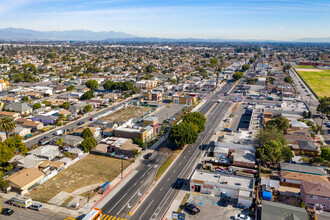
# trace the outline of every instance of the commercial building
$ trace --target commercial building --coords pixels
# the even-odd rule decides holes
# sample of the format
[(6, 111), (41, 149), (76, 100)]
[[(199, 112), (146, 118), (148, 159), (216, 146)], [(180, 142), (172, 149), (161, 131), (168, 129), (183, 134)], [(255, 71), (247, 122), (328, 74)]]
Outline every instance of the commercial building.
[(157, 81), (155, 80), (142, 80), (140, 81), (139, 81), (135, 83), (135, 87), (139, 89), (151, 89), (157, 86)]
[(172, 97), (172, 103), (176, 104), (193, 105), (196, 103), (197, 103), (198, 95), (195, 93), (186, 94), (182, 93), (175, 93)]
[(207, 172), (199, 170), (195, 170), (195, 171), (191, 178), (190, 183), (190, 191), (195, 193), (199, 193), (211, 195), (216, 196), (221, 196), (224, 194), (233, 199), (238, 199), (237, 205), (240, 207), (249, 208), (252, 203), (254, 187), (254, 178), (244, 177), (232, 175), (222, 174), (211, 172)]
[(143, 100), (159, 101), (163, 100), (162, 99), (162, 93), (158, 91), (144, 91), (143, 94)]

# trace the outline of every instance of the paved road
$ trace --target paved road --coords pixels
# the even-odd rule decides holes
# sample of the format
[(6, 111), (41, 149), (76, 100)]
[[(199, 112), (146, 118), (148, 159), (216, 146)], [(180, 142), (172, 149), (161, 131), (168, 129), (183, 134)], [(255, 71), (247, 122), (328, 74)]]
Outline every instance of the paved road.
[(0, 214), (0, 219), (9, 220), (26, 220), (30, 219), (37, 220), (62, 220), (66, 218), (68, 216), (58, 213), (56, 213), (56, 210), (50, 210), (42, 209), (40, 213), (37, 211), (28, 209), (26, 210), (22, 208), (14, 207), (13, 205), (13, 207), (5, 203), (7, 201), (1, 198), (0, 200), (2, 207), (2, 209), (7, 208), (14, 210), (14, 214), (10, 216), (5, 216)]
[[(196, 159), (199, 155), (198, 150), (201, 143), (207, 143), (213, 132), (228, 107), (225, 102), (215, 105), (214, 94), (199, 110), (203, 115), (210, 111), (206, 126), (206, 131), (200, 135), (200, 137), (196, 144), (190, 146), (185, 149), (171, 169), (175, 168), (175, 171), (169, 170), (165, 175), (161, 181), (141, 205), (132, 217), (128, 214), (141, 198), (151, 185), (158, 168), (166, 159), (168, 155), (164, 154), (161, 150), (153, 155), (151, 161), (147, 161), (137, 168), (138, 172), (102, 209), (103, 213), (109, 216), (109, 217), (114, 216), (126, 219), (151, 219), (153, 213), (150, 213), (157, 209), (157, 219), (161, 218), (161, 215), (165, 213), (169, 201), (163, 202), (158, 199), (156, 201), (152, 201), (156, 198), (165, 198), (164, 193), (171, 192), (167, 196), (168, 200), (174, 198), (176, 191), (170, 186), (176, 181), (178, 177), (187, 176), (194, 167), (192, 166)], [(219, 93), (223, 93), (229, 90), (230, 86), (231, 85), (225, 84)], [(170, 146), (170, 142), (165, 142), (161, 149)], [(151, 202), (153, 203), (153, 208), (149, 207)], [(157, 195), (158, 192), (162, 195)], [(213, 109), (210, 108), (214, 105)], [(154, 208), (159, 207), (163, 208)]]
[(66, 125), (65, 126), (54, 129), (48, 132), (46, 132), (39, 136), (26, 140), (25, 143), (27, 146), (28, 147), (34, 146), (34, 145), (38, 144), (39, 140), (47, 136), (48, 137), (53, 138), (55, 137), (54, 133), (58, 130), (70, 130), (79, 127), (78, 123), (82, 121), (86, 123), (90, 123), (92, 121), (88, 120), (92, 117), (94, 118), (105, 113), (110, 111), (114, 111), (120, 107), (121, 106), (139, 98), (140, 97), (136, 97), (136, 98), (129, 100), (127, 100), (121, 103), (115, 104), (115, 105), (105, 109), (98, 112), (93, 113), (87, 117), (73, 122)]

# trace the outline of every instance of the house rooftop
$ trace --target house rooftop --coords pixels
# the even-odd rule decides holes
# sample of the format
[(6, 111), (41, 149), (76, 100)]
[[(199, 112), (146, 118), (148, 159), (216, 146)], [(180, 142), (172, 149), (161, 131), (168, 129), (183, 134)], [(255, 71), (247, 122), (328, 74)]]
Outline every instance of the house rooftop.
[(295, 164), (287, 163), (284, 162), (280, 163), (281, 170), (293, 172), (303, 173), (315, 175), (319, 175), (323, 176), (326, 175), (326, 171), (321, 167), (307, 165)]
[(37, 168), (31, 167), (33, 168), (29, 168), (23, 169), (6, 178), (6, 180), (10, 181), (12, 184), (19, 188), (21, 188), (33, 181), (45, 175), (44, 174), (44, 173), (38, 170), (38, 168)]
[(281, 203), (267, 201), (263, 200), (262, 206), (261, 219), (264, 220), (270, 220), (268, 219), (277, 220), (308, 220), (308, 215), (306, 209), (289, 205)]
[(302, 181), (301, 185), (303, 189), (304, 187), (304, 192), (309, 195), (314, 195), (326, 197), (330, 198), (330, 183), (314, 181), (310, 180), (302, 180)]

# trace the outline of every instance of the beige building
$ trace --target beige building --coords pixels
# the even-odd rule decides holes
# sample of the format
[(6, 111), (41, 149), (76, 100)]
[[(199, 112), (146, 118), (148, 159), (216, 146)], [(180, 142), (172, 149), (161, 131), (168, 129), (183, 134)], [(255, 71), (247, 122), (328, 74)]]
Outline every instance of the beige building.
[(34, 168), (28, 168), (21, 170), (18, 172), (6, 178), (5, 180), (9, 181), (9, 186), (11, 187), (11, 191), (19, 193), (23, 195), (27, 193), (29, 188), (40, 181), (44, 178), (44, 173), (38, 170), (40, 169), (37, 168), (32, 167)]
[(156, 87), (157, 85), (157, 81), (153, 80), (143, 80), (139, 81), (135, 83), (135, 87), (139, 89), (151, 89)]
[(17, 118), (20, 117), (20, 113), (14, 112), (12, 112), (0, 111), (0, 117), (4, 117), (5, 116), (13, 118)]

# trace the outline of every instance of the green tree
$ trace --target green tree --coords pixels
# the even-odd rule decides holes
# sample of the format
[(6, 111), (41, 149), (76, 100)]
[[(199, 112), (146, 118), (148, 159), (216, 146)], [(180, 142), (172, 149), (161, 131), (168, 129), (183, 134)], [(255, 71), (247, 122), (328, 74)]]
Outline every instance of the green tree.
[(285, 64), (282, 69), (283, 72), (288, 72), (288, 71), (291, 67), (291, 65), (289, 64)]
[(98, 82), (95, 80), (88, 80), (86, 83), (86, 87), (87, 87), (92, 90), (96, 90), (98, 87)]
[(170, 131), (168, 139), (178, 147), (181, 147), (187, 144), (191, 144), (195, 143), (198, 137), (198, 134), (194, 127), (187, 123), (183, 122), (179, 124), (172, 127)]
[(317, 111), (318, 111), (326, 115), (328, 115), (330, 112), (330, 97), (324, 96), (326, 97), (323, 97), (319, 98), (319, 103), (317, 107)]
[(288, 129), (290, 127), (290, 123), (289, 121), (286, 117), (282, 116), (278, 117), (278, 118), (268, 121), (266, 125), (269, 126), (273, 126), (281, 130)]
[(186, 115), (183, 117), (183, 121), (189, 124), (190, 123), (192, 123), (197, 126), (197, 130), (199, 134), (205, 130), (205, 124), (206, 120), (205, 116), (198, 112), (193, 112), (195, 113), (190, 113)]
[(15, 121), (14, 122), (12, 118), (8, 117), (5, 116), (0, 119), (0, 131), (2, 132), (6, 132), (7, 139), (9, 137), (10, 133), (12, 133), (14, 130), (16, 126), (16, 122)]
[(94, 96), (94, 91), (92, 90), (85, 92), (81, 97), (80, 99), (83, 100), (88, 100), (93, 98)]
[(72, 91), (76, 90), (75, 86), (73, 85), (69, 85), (71, 86), (67, 87), (66, 91)]
[(276, 163), (282, 159), (282, 149), (283, 145), (279, 142), (274, 140), (271, 140), (262, 146), (263, 147), (258, 148), (259, 153), (257, 154), (260, 154), (260, 158), (262, 162), (267, 162)]
[(38, 109), (42, 107), (41, 104), (42, 103), (37, 103), (33, 104), (32, 108), (33, 106), (33, 109)]
[(115, 84), (113, 81), (109, 80), (107, 81), (103, 84), (103, 88), (106, 90), (112, 90), (113, 89), (113, 85)]
[(83, 107), (83, 111), (87, 113), (87, 112), (91, 111), (92, 107), (89, 103), (88, 105), (87, 105)]
[(56, 144), (60, 147), (64, 146), (63, 145), (63, 138), (59, 138), (56, 142)]
[(65, 109), (69, 109), (71, 105), (70, 102), (64, 102), (61, 107)]
[(293, 81), (291, 77), (292, 76), (286, 76), (284, 79), (285, 82), (291, 84), (293, 83)]
[(139, 155), (139, 151), (136, 149), (135, 148), (132, 152), (133, 156), (136, 157)]
[(21, 98), (22, 102), (28, 102), (29, 101), (29, 97), (28, 96), (24, 96)]
[(96, 147), (97, 143), (96, 139), (93, 137), (86, 137), (88, 138), (84, 138), (86, 139), (82, 141), (81, 146), (82, 150), (86, 151), (84, 152), (89, 152), (94, 148)]
[(2, 142), (0, 142), (0, 164), (2, 164), (8, 161), (15, 155), (13, 151), (9, 148), (8, 148), (6, 144)]
[(281, 155), (282, 153), (282, 158), (287, 161), (291, 161), (291, 160), (293, 156), (293, 154), (290, 148), (286, 146), (287, 147), (283, 147), (282, 150)]
[(269, 126), (262, 129), (260, 129), (256, 137), (257, 140), (259, 141), (260, 145), (264, 145), (265, 144), (269, 141), (271, 140), (275, 140), (279, 142), (283, 145), (287, 144), (286, 143), (286, 139), (285, 139), (282, 131), (273, 126)]
[(60, 122), (62, 126), (63, 124), (63, 120), (65, 120), (65, 116), (62, 114), (60, 114), (57, 119), (59, 123)]
[(245, 71), (249, 69), (250, 69), (250, 65), (248, 64), (244, 64), (242, 67), (243, 70)]
[(143, 148), (144, 144), (142, 140), (143, 139), (135, 138), (133, 139), (133, 143), (138, 145), (139, 147)]
[(322, 148), (321, 149), (321, 157), (325, 160), (330, 161), (330, 148), (328, 147), (324, 147)]
[(214, 58), (211, 58), (210, 61), (211, 68), (212, 66), (213, 68), (217, 66), (218, 66), (218, 60)]
[(90, 128), (85, 128), (83, 132), (82, 131), (82, 135), (84, 139), (88, 138), (93, 137), (93, 134)]
[(157, 71), (157, 70), (153, 64), (149, 64), (146, 68), (146, 73), (152, 73)]
[(302, 116), (304, 119), (307, 118), (307, 114), (306, 111), (303, 111)]
[(244, 77), (244, 74), (241, 72), (236, 72), (231, 76), (236, 80), (238, 80)]

